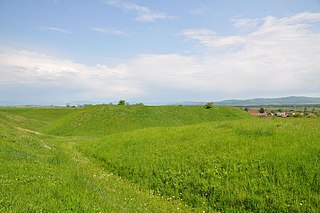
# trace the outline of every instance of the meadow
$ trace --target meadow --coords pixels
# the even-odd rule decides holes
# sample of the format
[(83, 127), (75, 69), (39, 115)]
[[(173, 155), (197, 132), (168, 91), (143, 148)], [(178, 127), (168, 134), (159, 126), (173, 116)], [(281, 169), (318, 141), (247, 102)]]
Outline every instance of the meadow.
[(44, 212), (58, 211), (69, 212), (230, 212), (320, 212), (320, 207), (320, 118), (255, 118), (240, 109), (225, 107), (215, 107), (208, 109), (200, 107), (166, 106), (156, 107), (136, 106), (99, 105), (83, 108), (0, 108), (0, 212), (23, 212), (27, 211)]

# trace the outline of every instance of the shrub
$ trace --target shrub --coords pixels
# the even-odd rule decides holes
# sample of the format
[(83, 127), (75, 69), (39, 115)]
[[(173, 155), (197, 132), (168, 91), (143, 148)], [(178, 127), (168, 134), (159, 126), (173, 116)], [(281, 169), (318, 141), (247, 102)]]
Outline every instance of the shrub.
[(205, 109), (209, 109), (213, 107), (213, 102), (209, 102), (205, 104), (204, 107)]
[(259, 113), (265, 113), (265, 110), (262, 106), (259, 110)]
[(126, 101), (124, 100), (119, 100), (118, 105), (125, 105), (126, 103)]

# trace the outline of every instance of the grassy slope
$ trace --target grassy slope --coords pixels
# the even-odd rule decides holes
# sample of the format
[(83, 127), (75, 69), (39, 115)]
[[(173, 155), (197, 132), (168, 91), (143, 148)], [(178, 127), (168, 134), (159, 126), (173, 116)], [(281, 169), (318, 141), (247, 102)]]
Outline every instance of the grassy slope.
[(29, 108), (11, 107), (9, 108), (0, 108), (0, 118), (7, 121), (7, 125), (14, 124), (15, 126), (19, 125), (22, 128), (29, 128), (35, 130), (41, 130), (48, 125), (53, 123), (57, 120), (62, 118), (69, 114), (77, 111), (79, 109), (67, 108)]
[[(0, 212), (47, 212), (51, 211), (72, 212), (87, 212), (122, 211), (126, 212), (137, 211), (175, 212), (179, 210), (186, 211), (191, 211), (181, 203), (177, 201), (169, 202), (159, 197), (151, 195), (148, 190), (144, 191), (139, 189), (136, 185), (124, 180), (117, 176), (105, 171), (95, 164), (91, 163), (88, 159), (79, 153), (73, 148), (75, 143), (86, 139), (79, 137), (58, 137), (41, 134), (35, 134), (38, 132), (31, 132), (42, 128), (59, 118), (70, 111), (65, 111), (62, 113), (61, 109), (35, 109), (2, 109), (0, 111), (0, 208)], [(38, 119), (41, 125), (36, 124)]]
[(319, 143), (320, 129), (319, 119), (249, 119), (235, 121), (217, 122), (177, 127), (154, 128), (110, 135), (94, 142), (78, 144), (78, 148), (84, 153), (101, 164), (107, 169), (121, 176), (154, 190), (160, 194), (184, 200), (188, 205), (199, 207), (208, 210), (233, 211), (269, 211), (282, 212), (291, 211), (320, 212), (320, 190), (320, 147)]
[[(190, 211), (184, 204), (195, 206), (203, 210), (272, 211), (293, 211), (318, 212), (320, 200), (319, 161), (319, 119), (245, 119), (249, 116), (241, 110), (229, 108), (214, 108), (206, 111), (201, 107), (154, 107), (132, 106), (108, 106), (104, 105), (78, 109), (0, 109), (0, 195), (0, 211), (38, 211), (42, 210), (73, 211), (149, 211), (155, 212), (166, 211), (172, 212), (177, 210)], [(164, 201), (160, 196), (153, 196), (148, 192), (151, 188), (157, 194), (168, 196), (173, 203)], [(40, 135), (27, 131), (27, 129), (49, 133)], [(108, 171), (118, 174), (112, 176)], [(101, 164), (106, 170), (101, 169)]]
[(101, 136), (110, 134), (120, 132), (148, 127), (173, 126), (200, 123), (218, 120), (233, 119), (237, 119), (249, 117), (250, 116), (239, 109), (224, 107), (215, 107), (209, 110), (206, 110), (202, 107), (190, 107), (168, 106), (157, 107), (137, 106), (127, 106), (101, 105), (86, 108), (63, 118), (46, 129), (46, 132), (50, 134), (61, 135), (76, 135), (97, 136)]

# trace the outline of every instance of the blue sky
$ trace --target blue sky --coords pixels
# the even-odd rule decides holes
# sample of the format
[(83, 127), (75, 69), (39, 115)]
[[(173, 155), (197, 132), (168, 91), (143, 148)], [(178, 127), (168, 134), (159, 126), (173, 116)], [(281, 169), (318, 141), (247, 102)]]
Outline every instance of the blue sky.
[(0, 104), (44, 104), (61, 103), (81, 100), (109, 102), (124, 99), (134, 102), (146, 102), (210, 101), (234, 98), (273, 97), (292, 95), (320, 96), (320, 66), (318, 62), (320, 58), (320, 0), (288, 0), (258, 1), (236, 0), (222, 1), (208, 0), (204, 1), (160, 0), (156, 1), (118, 0), (0, 0)]

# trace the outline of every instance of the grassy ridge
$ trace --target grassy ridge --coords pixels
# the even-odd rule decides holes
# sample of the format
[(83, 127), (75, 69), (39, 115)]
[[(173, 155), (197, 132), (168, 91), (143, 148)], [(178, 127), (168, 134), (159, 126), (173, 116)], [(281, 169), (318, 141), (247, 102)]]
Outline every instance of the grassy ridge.
[(319, 204), (320, 198), (320, 147), (319, 143), (320, 133), (319, 119), (248, 119), (246, 120), (207, 123), (178, 127), (145, 129), (124, 133), (111, 135), (90, 143), (79, 143), (77, 146), (79, 150), (102, 165), (109, 170), (119, 175), (156, 191), (156, 193), (177, 199), (181, 199), (189, 205), (207, 210), (232, 211), (266, 211), (285, 212), (289, 211), (318, 212), (320, 208)]
[(129, 106), (101, 105), (90, 107), (80, 110), (76, 113), (70, 114), (47, 128), (45, 131), (50, 134), (59, 135), (77, 135), (100, 136), (106, 135), (119, 132), (126, 131), (148, 127), (171, 126), (176, 126), (189, 124), (200, 123), (218, 120), (237, 119), (249, 117), (250, 116), (239, 109), (224, 107), (215, 107), (209, 110), (206, 110), (202, 107), (191, 107), (169, 106), (156, 107), (140, 106), (133, 105)]
[(202, 107), (159, 107), (102, 105), (79, 109), (53, 108), (37, 109), (11, 108), (0, 108), (0, 212), (46, 211), (107, 212), (119, 211), (124, 212), (137, 212), (214, 211), (228, 212), (232, 211), (305, 212), (320, 212), (320, 170), (319, 119), (264, 119), (254, 118), (239, 109), (216, 107), (206, 110)]
[(39, 130), (39, 131), (43, 129), (48, 125), (53, 123), (57, 120), (60, 119), (65, 116), (78, 110), (79, 109), (67, 108), (20, 108), (10, 107), (8, 108), (0, 108), (0, 117), (2, 120), (6, 120), (8, 125), (13, 124), (14, 126), (18, 126), (17, 125), (21, 127), (30, 128), (34, 130)]
[[(113, 212), (120, 211), (125, 212), (136, 211), (145, 212), (149, 211), (158, 212), (164, 211), (173, 212), (180, 210), (187, 212), (191, 211), (180, 202), (169, 202), (159, 197), (151, 195), (148, 190), (141, 190), (136, 185), (122, 179), (102, 169), (97, 165), (92, 163), (73, 148), (75, 143), (86, 139), (79, 137), (56, 137), (38, 133), (36, 127), (41, 129), (42, 125), (35, 125), (35, 119), (44, 125), (53, 122), (63, 114), (60, 109), (56, 109), (56, 116), (49, 117), (55, 112), (47, 109), (33, 111), (29, 114), (29, 109), (11, 109), (0, 109), (0, 212), (106, 212)], [(64, 111), (67, 115), (70, 111)], [(40, 119), (43, 118), (43, 123)]]

